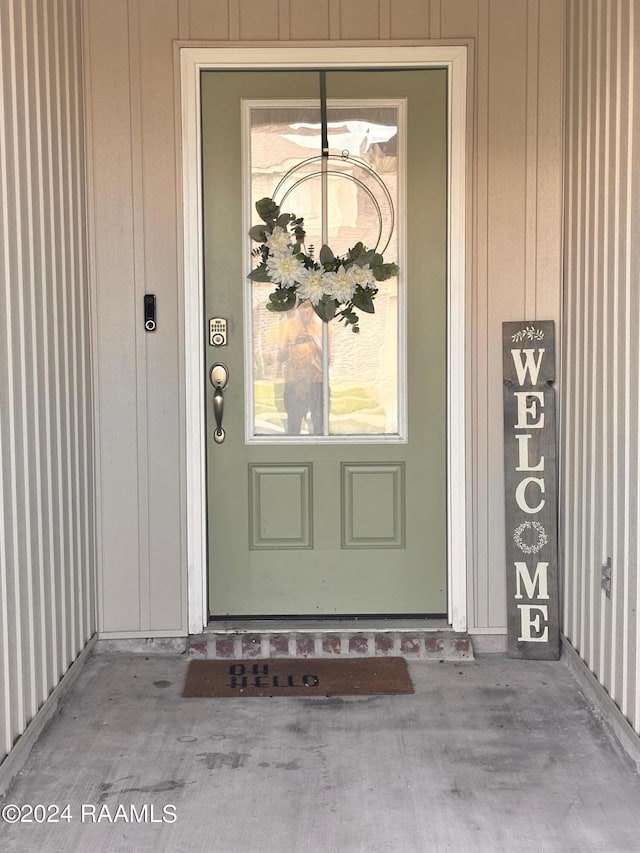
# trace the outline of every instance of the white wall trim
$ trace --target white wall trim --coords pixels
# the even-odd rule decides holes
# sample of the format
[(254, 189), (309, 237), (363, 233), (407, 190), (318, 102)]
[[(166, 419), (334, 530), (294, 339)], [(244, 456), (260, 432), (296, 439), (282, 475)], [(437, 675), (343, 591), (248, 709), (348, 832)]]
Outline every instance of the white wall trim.
[(180, 69), (184, 263), (186, 481), (189, 632), (200, 633), (207, 622), (206, 484), (205, 479), (204, 390), (204, 367), (202, 352), (204, 328), (202, 258), (200, 146), (200, 71), (206, 69), (235, 69), (374, 68), (418, 68), (439, 67), (448, 69), (449, 141), (448, 350), (448, 532), (448, 599), (449, 621), (455, 631), (467, 631), (467, 598), (466, 405), (467, 397), (465, 332), (466, 242), (466, 147), (467, 49), (465, 45), (383, 46), (275, 46), (270, 44), (257, 47), (230, 46), (218, 47), (179, 47)]

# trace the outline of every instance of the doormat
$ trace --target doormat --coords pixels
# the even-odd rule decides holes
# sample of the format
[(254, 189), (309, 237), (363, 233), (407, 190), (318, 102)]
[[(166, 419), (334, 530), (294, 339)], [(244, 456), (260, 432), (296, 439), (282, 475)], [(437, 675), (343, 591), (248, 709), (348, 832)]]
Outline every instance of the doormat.
[(414, 692), (405, 659), (398, 657), (378, 658), (326, 659), (304, 659), (196, 660), (190, 662), (184, 689), (183, 696), (191, 698), (222, 697), (335, 696), (390, 694), (410, 694)]

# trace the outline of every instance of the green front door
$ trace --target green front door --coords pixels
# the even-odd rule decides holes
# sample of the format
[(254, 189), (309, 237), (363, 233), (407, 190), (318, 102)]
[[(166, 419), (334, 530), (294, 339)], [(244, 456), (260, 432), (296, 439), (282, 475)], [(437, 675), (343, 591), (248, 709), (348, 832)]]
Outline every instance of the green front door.
[[(205, 309), (207, 317), (206, 375), (217, 362), (226, 368), (229, 380), (216, 401), (218, 416), (222, 407), (223, 442), (214, 417), (214, 389), (207, 378), (207, 439), (209, 606), (212, 617), (446, 614), (446, 368), (447, 70), (432, 70), (326, 72), (329, 159), (320, 157), (321, 137), (318, 72), (204, 72), (202, 76), (202, 121)], [(399, 276), (378, 283), (374, 314), (360, 311), (359, 334), (336, 320), (321, 322), (308, 301), (288, 312), (268, 312), (266, 305), (275, 285), (246, 279), (256, 263), (247, 231), (259, 221), (254, 202), (273, 195), (283, 210), (304, 218), (307, 252), (313, 244), (316, 259), (324, 242), (339, 256), (361, 241), (400, 266)], [(215, 317), (227, 322), (218, 338), (210, 323)]]

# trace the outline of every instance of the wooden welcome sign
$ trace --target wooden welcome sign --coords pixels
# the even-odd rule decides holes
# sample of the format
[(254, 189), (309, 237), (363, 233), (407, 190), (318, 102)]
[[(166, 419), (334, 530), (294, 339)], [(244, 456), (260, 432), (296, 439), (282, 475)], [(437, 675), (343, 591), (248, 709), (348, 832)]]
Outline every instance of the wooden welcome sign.
[(553, 321), (529, 323), (503, 323), (503, 373), (507, 595), (508, 656), (521, 659), (558, 660), (560, 652), (558, 592), (556, 438), (555, 413), (555, 346)]

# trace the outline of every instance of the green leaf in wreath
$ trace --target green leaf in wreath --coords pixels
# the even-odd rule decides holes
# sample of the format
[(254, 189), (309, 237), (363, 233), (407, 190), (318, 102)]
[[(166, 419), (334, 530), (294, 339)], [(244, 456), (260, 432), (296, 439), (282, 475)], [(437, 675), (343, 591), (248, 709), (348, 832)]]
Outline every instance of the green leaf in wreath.
[(321, 264), (325, 265), (333, 264), (335, 260), (335, 256), (329, 246), (325, 244), (321, 248), (319, 258)]
[(257, 282), (270, 282), (271, 280), (266, 267), (264, 264), (260, 264), (260, 265), (250, 272), (247, 277), (249, 280)]
[(282, 228), (286, 228), (290, 222), (294, 220), (294, 216), (291, 214), (285, 213), (279, 215), (276, 220), (277, 225)]
[(288, 288), (278, 288), (269, 295), (269, 301), (266, 306), (269, 311), (276, 312), (281, 312), (290, 310), (295, 306), (297, 299), (295, 286)]
[(395, 277), (399, 274), (399, 266), (395, 263), (384, 264), (385, 269), (388, 273), (388, 278)]
[(366, 250), (364, 245), (360, 240), (354, 247), (350, 249), (348, 254), (350, 262), (355, 262), (365, 254)]
[[(345, 308), (339, 312), (340, 318), (347, 326), (350, 325), (356, 327), (359, 321), (359, 318), (355, 311), (349, 308)], [(354, 328), (353, 331), (359, 331), (358, 329)]]
[(263, 221), (267, 223), (273, 222), (279, 214), (279, 207), (271, 198), (265, 197), (256, 202), (255, 207), (258, 214)]
[(251, 239), (259, 243), (264, 243), (267, 238), (267, 231), (264, 225), (259, 224), (252, 227), (249, 232), (249, 235)]
[(331, 321), (334, 317), (336, 313), (338, 305), (336, 300), (326, 295), (324, 295), (318, 303), (319, 304), (313, 306), (316, 314), (324, 321), (327, 322)]
[(365, 265), (370, 264), (375, 254), (375, 250), (366, 250), (354, 260), (354, 263), (360, 267), (364, 267)]
[(355, 290), (352, 300), (353, 304), (359, 309), (367, 313), (374, 314), (375, 310), (372, 293), (368, 290), (358, 285)]
[(392, 277), (397, 276), (400, 268), (394, 263), (388, 263), (386, 264), (381, 264), (371, 267), (373, 273), (376, 280), (381, 281), (387, 280)]

